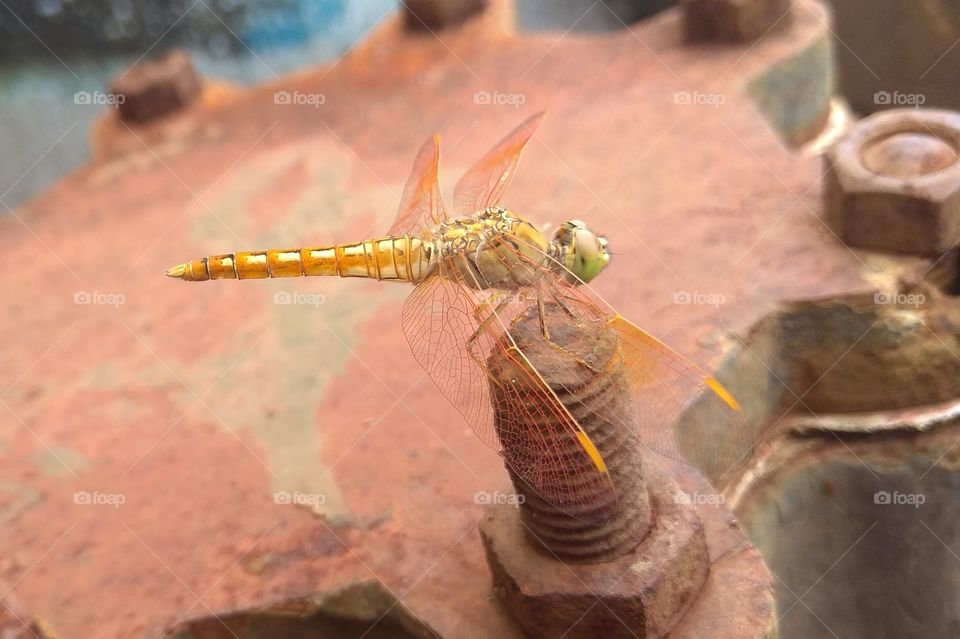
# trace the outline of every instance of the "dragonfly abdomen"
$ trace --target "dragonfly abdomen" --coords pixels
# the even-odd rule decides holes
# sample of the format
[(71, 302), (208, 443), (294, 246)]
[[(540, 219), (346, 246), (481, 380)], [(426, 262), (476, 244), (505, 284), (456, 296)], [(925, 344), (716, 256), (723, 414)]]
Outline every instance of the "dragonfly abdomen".
[(382, 280), (418, 282), (428, 274), (430, 266), (430, 248), (420, 238), (406, 235), (397, 237), (392, 236), (353, 243), (298, 249), (276, 249), (209, 256), (179, 265), (168, 270), (167, 275), (190, 281), (203, 281), (217, 279), (256, 279), (286, 277), (317, 276), (361, 277)]

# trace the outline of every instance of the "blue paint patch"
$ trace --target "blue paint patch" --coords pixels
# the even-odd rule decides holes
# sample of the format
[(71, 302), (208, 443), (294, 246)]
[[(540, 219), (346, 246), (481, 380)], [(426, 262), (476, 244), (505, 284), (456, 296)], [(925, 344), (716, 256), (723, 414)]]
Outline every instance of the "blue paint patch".
[(264, 49), (305, 44), (311, 41), (316, 35), (326, 33), (342, 19), (345, 9), (344, 0), (288, 0), (284, 2), (263, 6), (251, 6), (244, 20), (244, 25), (240, 37), (251, 49)]

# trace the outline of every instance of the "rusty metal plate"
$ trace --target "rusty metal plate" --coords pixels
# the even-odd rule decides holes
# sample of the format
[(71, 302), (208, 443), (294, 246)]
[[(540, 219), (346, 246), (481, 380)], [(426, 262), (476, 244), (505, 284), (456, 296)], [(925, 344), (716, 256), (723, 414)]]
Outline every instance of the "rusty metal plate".
[[(34, 615), (62, 637), (141, 637), (219, 611), (255, 608), (377, 580), (428, 628), (444, 636), (517, 637), (519, 630), (494, 600), (477, 530), (486, 497), (507, 485), (503, 466), (437, 394), (407, 351), (398, 315), (406, 289), (362, 281), (270, 281), (186, 286), (161, 276), (168, 265), (193, 256), (237, 249), (347, 242), (387, 228), (414, 150), (435, 129), (443, 135), (446, 184), (527, 113), (546, 108), (550, 115), (532, 142), (506, 203), (540, 221), (586, 218), (609, 236), (615, 260), (596, 288), (625, 314), (707, 366), (720, 360), (731, 332), (749, 324), (780, 300), (869, 288), (875, 270), (861, 257), (839, 244), (817, 217), (819, 162), (787, 150), (748, 97), (749, 82), (825, 39), (825, 13), (816, 3), (800, 2), (793, 28), (745, 46), (684, 46), (678, 12), (672, 11), (622, 32), (601, 36), (513, 34), (508, 6), (495, 2), (482, 16), (451, 32), (404, 34), (399, 18), (385, 23), (342, 60), (247, 92), (210, 91), (185, 111), (139, 129), (106, 119), (94, 132), (96, 160), (1, 221), (4, 308), (0, 336), (7, 346), (0, 374), (4, 557), (0, 574)], [(756, 601), (769, 603), (769, 576), (752, 550), (737, 571)], [(719, 559), (724, 525), (706, 513), (712, 554)], [(737, 637), (737, 619), (715, 628)]]

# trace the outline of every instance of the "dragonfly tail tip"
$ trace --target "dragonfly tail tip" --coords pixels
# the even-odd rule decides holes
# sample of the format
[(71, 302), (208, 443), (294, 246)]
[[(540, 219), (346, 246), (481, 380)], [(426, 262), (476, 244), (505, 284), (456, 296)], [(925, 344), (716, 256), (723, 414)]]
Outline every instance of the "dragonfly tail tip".
[(166, 272), (166, 276), (175, 278), (183, 279), (187, 269), (187, 264), (180, 264), (170, 268)]

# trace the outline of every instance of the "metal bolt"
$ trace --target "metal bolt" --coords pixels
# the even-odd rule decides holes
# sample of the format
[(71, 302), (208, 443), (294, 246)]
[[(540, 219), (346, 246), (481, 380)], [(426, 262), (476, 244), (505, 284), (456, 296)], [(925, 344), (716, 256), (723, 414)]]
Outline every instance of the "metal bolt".
[[(615, 334), (601, 321), (581, 321), (568, 317), (559, 307), (547, 304), (545, 320), (549, 340), (545, 338), (536, 307), (512, 322), (509, 333), (528, 359), (565, 404), (604, 457), (617, 494), (612, 500), (605, 481), (584, 458), (579, 472), (567, 465), (567, 473), (551, 473), (561, 458), (576, 459), (579, 445), (572, 435), (562, 442), (558, 456), (546, 453), (536, 432), (559, 432), (554, 427), (522, 418), (519, 402), (530, 401), (525, 394), (516, 392), (517, 366), (524, 366), (504, 350), (495, 349), (487, 363), (494, 377), (492, 393), (497, 428), (508, 464), (538, 463), (547, 470), (538, 495), (510, 470), (516, 492), (524, 496), (519, 509), (506, 505), (497, 506), (480, 528), (496, 590), (530, 637), (660, 637), (673, 625), (702, 587), (710, 567), (704, 531), (693, 507), (679, 498), (674, 482), (656, 470), (651, 483), (645, 482), (637, 432), (623, 416), (633, 414)], [(575, 486), (579, 500), (564, 507), (559, 496), (569, 493)]]
[(826, 174), (824, 197), (825, 219), (843, 241), (853, 246), (877, 250), (928, 255), (942, 252), (960, 243), (960, 163), (957, 158), (960, 147), (960, 114), (946, 111), (905, 109), (886, 111), (864, 119), (830, 149), (825, 156)]
[(159, 58), (138, 64), (116, 79), (111, 89), (112, 93), (118, 96), (118, 109), (123, 120), (139, 123), (144, 123), (184, 108), (196, 99), (200, 93), (201, 84), (188, 53), (182, 50), (174, 50)]
[(742, 42), (754, 40), (777, 28), (786, 28), (792, 21), (791, 8), (792, 0), (681, 0), (683, 11), (683, 24), (686, 39), (691, 42), (721, 41), (728, 42)]
[[(597, 472), (574, 435), (568, 434), (556, 447), (563, 452), (552, 456), (544, 453), (540, 437), (554, 439), (555, 426), (548, 423), (530, 423), (518, 402), (530, 401), (518, 395), (516, 387), (526, 376), (514, 370), (522, 364), (496, 350), (488, 366), (503, 383), (492, 388), (496, 425), (507, 463), (518, 467), (536, 465), (544, 468), (542, 494), (533, 491), (510, 469), (510, 475), (518, 493), (523, 495), (521, 514), (533, 541), (561, 559), (580, 561), (601, 561), (627, 553), (638, 545), (650, 527), (650, 506), (643, 479), (638, 430), (622, 428), (633, 412), (623, 371), (616, 367), (618, 339), (602, 322), (575, 322), (556, 306), (548, 305), (545, 314), (550, 340), (545, 339), (536, 305), (510, 329), (514, 340), (572, 414), (603, 456), (609, 470), (609, 481)], [(556, 505), (574, 488), (582, 498), (562, 509)], [(570, 460), (580, 460), (579, 474), (550, 471), (571, 464)], [(578, 362), (579, 357), (602, 372), (598, 375)], [(523, 430), (503, 427), (523, 422)], [(543, 415), (544, 422), (552, 419), (552, 415)], [(611, 480), (617, 492), (609, 490)]]
[(476, 14), (484, 10), (488, 4), (488, 0), (407, 0), (403, 3), (405, 9), (404, 14), (406, 27), (411, 30), (438, 30), (461, 23)]

